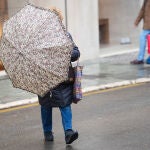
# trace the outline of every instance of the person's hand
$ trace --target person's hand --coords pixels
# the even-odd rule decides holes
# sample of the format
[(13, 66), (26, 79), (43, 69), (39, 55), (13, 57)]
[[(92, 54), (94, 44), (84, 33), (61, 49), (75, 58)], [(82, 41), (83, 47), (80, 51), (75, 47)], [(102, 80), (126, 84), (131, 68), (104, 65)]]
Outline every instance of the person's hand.
[(134, 27), (138, 27), (138, 25), (135, 21), (134, 23)]
[(52, 11), (54, 11), (56, 14), (57, 12), (57, 14), (62, 21), (63, 19), (63, 18), (61, 10), (57, 9), (59, 8), (53, 7), (48, 8)]

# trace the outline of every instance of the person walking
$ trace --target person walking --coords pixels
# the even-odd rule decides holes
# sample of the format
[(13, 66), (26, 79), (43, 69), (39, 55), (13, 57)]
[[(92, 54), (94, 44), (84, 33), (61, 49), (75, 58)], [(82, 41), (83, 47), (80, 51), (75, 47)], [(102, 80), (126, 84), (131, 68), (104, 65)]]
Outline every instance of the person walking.
[[(54, 137), (52, 129), (52, 111), (53, 107), (57, 107), (60, 109), (62, 120), (62, 124), (64, 131), (65, 136), (65, 140), (66, 144), (70, 144), (78, 138), (78, 132), (73, 130), (72, 127), (72, 112), (71, 105), (73, 98), (73, 82), (67, 81), (68, 82), (64, 82), (59, 85), (54, 89), (47, 93), (44, 97), (38, 96), (39, 102), (39, 103), (41, 106), (41, 117), (45, 141), (53, 141), (54, 139)], [(71, 56), (71, 62), (73, 62), (77, 60), (80, 56), (80, 52), (77, 46), (74, 46)], [(56, 11), (58, 15), (61, 21), (62, 19), (63, 21), (63, 16), (62, 16), (60, 11), (55, 8), (54, 7), (55, 13)], [(68, 32), (68, 36), (72, 39), (71, 35)], [(54, 99), (55, 97), (55, 101)]]
[(140, 35), (140, 47), (137, 59), (134, 60), (129, 63), (136, 65), (145, 63), (144, 62), (144, 58), (145, 52), (146, 47), (147, 35), (150, 34), (150, 0), (144, 0), (143, 4), (138, 16), (135, 21), (134, 25), (137, 26), (138, 26), (138, 25), (143, 18), (143, 29)]

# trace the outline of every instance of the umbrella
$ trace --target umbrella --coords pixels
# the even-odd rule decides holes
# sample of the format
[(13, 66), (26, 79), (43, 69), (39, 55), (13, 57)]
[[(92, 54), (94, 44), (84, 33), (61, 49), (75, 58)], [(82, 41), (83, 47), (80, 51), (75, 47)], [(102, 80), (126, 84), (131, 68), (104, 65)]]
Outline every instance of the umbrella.
[(35, 6), (30, 3), (22, 8), (19, 12), (4, 23), (3, 29), (3, 33), (1, 41), (0, 50), (0, 58), (2, 61), (6, 71), (10, 78), (12, 82), (14, 87), (20, 88), (42, 96), (46, 94), (49, 90), (55, 87), (59, 84), (67, 80), (68, 76), (68, 70), (70, 62), (71, 54), (73, 47), (73, 43), (70, 38), (69, 38), (65, 29), (57, 14), (57, 13), (50, 11), (50, 10)]

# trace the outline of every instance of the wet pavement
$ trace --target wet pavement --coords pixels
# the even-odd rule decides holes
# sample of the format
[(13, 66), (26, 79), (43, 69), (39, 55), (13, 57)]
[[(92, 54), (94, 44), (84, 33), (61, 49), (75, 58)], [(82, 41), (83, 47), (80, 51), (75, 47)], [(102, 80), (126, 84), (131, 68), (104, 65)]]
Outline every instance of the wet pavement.
[[(137, 54), (137, 53), (133, 52), (135, 53), (129, 53), (121, 55), (117, 55), (108, 57), (101, 58), (88, 61), (81, 62), (84, 66), (83, 75), (82, 86), (83, 84), (83, 89), (88, 87), (95, 86), (122, 81), (127, 80), (129, 80), (141, 78), (149, 78), (150, 76), (150, 65), (145, 64), (143, 65), (130, 65), (130, 61), (136, 58)], [(36, 97), (36, 95), (19, 89), (13, 88), (13, 87), (9, 79), (5, 77), (0, 77), (0, 104), (4, 104), (9, 102), (22, 100), (25, 99), (29, 99), (35, 97)]]
[(79, 134), (79, 139), (70, 145), (66, 146), (64, 138), (64, 135), (61, 123), (61, 119), (59, 109), (54, 108), (53, 113), (53, 122), (54, 142), (44, 142), (43, 139), (42, 126), (40, 116), (40, 106), (34, 106), (17, 110), (9, 110), (6, 112), (0, 114), (0, 150), (150, 150), (150, 133), (149, 135), (150, 128), (150, 104), (149, 95), (150, 83), (147, 83), (131, 87), (111, 90), (112, 91), (107, 91), (96, 94), (85, 96), (83, 100), (77, 105), (73, 104), (72, 106), (73, 112), (73, 128), (78, 130)]

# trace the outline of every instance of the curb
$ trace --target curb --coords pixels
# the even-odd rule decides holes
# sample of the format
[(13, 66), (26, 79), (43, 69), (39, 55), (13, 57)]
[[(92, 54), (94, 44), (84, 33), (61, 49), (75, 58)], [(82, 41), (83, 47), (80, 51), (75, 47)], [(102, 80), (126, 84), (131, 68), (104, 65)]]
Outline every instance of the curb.
[(138, 48), (134, 48), (136, 49), (132, 49), (131, 51), (127, 50), (122, 51), (120, 52), (121, 51), (115, 52), (114, 52), (107, 54), (99, 55), (99, 58), (104, 58), (118, 55), (126, 54), (136, 52), (138, 52)]
[(21, 100), (16, 101), (3, 104), (0, 104), (0, 110), (6, 109), (19, 106), (30, 104), (38, 102), (38, 101), (37, 97), (33, 97), (35, 98)]
[[(111, 89), (114, 88), (128, 85), (132, 85), (140, 83), (145, 83), (150, 82), (150, 78), (137, 78), (139, 79), (131, 80), (123, 80), (125, 81), (111, 83), (97, 86), (93, 86), (89, 87), (83, 89), (83, 94), (90, 92), (101, 90), (107, 89)], [(3, 104), (0, 104), (0, 110), (5, 109), (6, 109), (19, 106), (30, 104), (38, 102), (38, 98), (37, 97), (33, 97), (35, 98), (28, 99), (17, 101), (7, 103)]]
[(130, 85), (138, 84), (141, 83), (145, 83), (150, 82), (150, 78), (137, 78), (139, 79), (131, 80), (126, 80), (118, 82), (110, 83), (102, 85), (96, 86), (94, 86), (86, 88), (83, 89), (83, 93), (88, 93), (89, 92), (101, 90), (110, 89), (114, 88), (119, 87)]
[[(119, 51), (117, 52), (113, 52), (109, 54), (98, 55), (100, 56), (97, 58), (104, 58), (118, 55), (126, 54), (136, 52), (138, 51), (137, 47), (136, 49), (132, 49), (132, 51), (125, 50), (120, 52)], [(5, 71), (0, 71), (0, 80), (6, 79), (10, 78), (9, 77)]]

